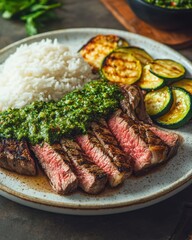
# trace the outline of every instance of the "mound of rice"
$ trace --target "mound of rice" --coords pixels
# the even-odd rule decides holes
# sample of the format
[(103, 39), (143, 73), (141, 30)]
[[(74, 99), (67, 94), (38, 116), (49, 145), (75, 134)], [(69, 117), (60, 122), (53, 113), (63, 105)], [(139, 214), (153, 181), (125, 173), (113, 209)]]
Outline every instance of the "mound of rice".
[(20, 108), (36, 100), (48, 101), (52, 99), (55, 100), (59, 100), (65, 94), (75, 89), (80, 89), (87, 82), (96, 77), (92, 73), (91, 68), (83, 59), (79, 53), (74, 53), (67, 47), (60, 44), (55, 40), (46, 39), (39, 42), (36, 42), (29, 45), (21, 45), (14, 54), (10, 55), (8, 59), (0, 66), (0, 112), (9, 108)]

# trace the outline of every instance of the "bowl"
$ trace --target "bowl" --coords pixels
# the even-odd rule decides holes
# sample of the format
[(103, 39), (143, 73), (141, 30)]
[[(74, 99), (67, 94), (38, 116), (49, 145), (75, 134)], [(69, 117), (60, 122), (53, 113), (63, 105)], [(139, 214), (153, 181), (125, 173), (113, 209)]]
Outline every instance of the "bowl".
[(148, 3), (143, 0), (126, 0), (128, 4), (137, 17), (139, 18), (150, 25), (154, 26), (154, 27), (165, 30), (170, 30), (185, 29), (189, 28), (192, 23), (192, 9), (185, 9), (181, 8), (177, 9), (161, 7)]

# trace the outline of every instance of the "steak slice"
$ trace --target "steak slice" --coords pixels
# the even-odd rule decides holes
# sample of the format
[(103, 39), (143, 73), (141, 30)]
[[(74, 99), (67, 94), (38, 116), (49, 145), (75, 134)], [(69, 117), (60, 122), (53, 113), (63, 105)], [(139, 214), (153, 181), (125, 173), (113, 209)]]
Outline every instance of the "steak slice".
[(149, 126), (149, 129), (160, 138), (168, 145), (169, 149), (168, 156), (167, 155), (167, 160), (173, 157), (177, 152), (180, 145), (182, 141), (182, 137), (179, 135), (173, 132), (169, 132), (155, 126)]
[(32, 146), (32, 149), (34, 153), (39, 161), (40, 164), (48, 177), (53, 188), (57, 193), (61, 194), (65, 194), (73, 191), (77, 188), (77, 184), (78, 184), (77, 178), (71, 169), (71, 163), (68, 157), (62, 149), (60, 144), (58, 143), (52, 144), (54, 145), (50, 145), (47, 143), (42, 144), (44, 145), (38, 145)]
[(97, 138), (93, 132), (89, 130), (87, 134), (78, 136), (77, 137), (76, 139), (80, 146), (90, 159), (93, 162), (106, 172), (108, 176), (109, 182), (109, 184), (113, 187), (117, 186), (123, 182), (126, 176), (126, 172), (121, 163), (117, 163), (117, 161), (114, 161), (114, 159), (110, 157)]
[(132, 171), (132, 167), (131, 164), (132, 160), (130, 156), (131, 155), (125, 154), (125, 153), (120, 147), (116, 139), (110, 130), (105, 120), (104, 119), (100, 119), (100, 120), (98, 123), (94, 122), (91, 124), (91, 127), (98, 140), (99, 140), (103, 147), (112, 159), (116, 166), (123, 171), (125, 171), (125, 173), (127, 176), (127, 177), (131, 175)]
[(148, 114), (147, 114), (145, 106), (143, 93), (138, 86), (134, 85), (121, 85), (121, 89), (124, 96), (124, 99), (120, 102), (122, 110), (127, 113), (127, 115), (136, 121), (141, 121), (145, 123), (152, 124), (152, 121)]
[(37, 172), (36, 167), (35, 161), (29, 149), (27, 142), (23, 140), (24, 141), (19, 141), (12, 139), (2, 139), (0, 142), (0, 167), (25, 175), (32, 175), (30, 176), (36, 175)]
[(69, 139), (63, 138), (61, 142), (62, 147), (70, 159), (72, 163), (74, 171), (77, 177), (79, 182), (79, 186), (86, 192), (89, 193), (96, 194), (100, 192), (104, 189), (105, 186), (107, 181), (107, 177), (106, 173), (95, 164), (92, 163), (88, 158), (82, 151), (79, 145), (74, 141)]
[(140, 122), (140, 124), (144, 124), (148, 128), (155, 134), (160, 138), (169, 146), (169, 150), (167, 158), (167, 160), (174, 156), (176, 154), (181, 142), (182, 137), (177, 134), (170, 131), (169, 132), (154, 125), (147, 113), (145, 107), (143, 94), (139, 87), (134, 85), (130, 86), (126, 85), (127, 86), (123, 85), (121, 86), (124, 97), (124, 98), (121, 102), (121, 106), (123, 110), (128, 116), (133, 118), (135, 120)]
[(111, 130), (117, 139), (123, 150), (128, 154), (130, 154), (133, 159), (133, 167), (135, 172), (142, 171), (151, 167), (161, 162), (166, 160), (167, 155), (168, 151), (168, 146), (148, 128), (144, 125), (134, 121), (132, 118), (130, 118), (120, 110), (117, 110), (110, 118), (108, 121), (109, 126)]

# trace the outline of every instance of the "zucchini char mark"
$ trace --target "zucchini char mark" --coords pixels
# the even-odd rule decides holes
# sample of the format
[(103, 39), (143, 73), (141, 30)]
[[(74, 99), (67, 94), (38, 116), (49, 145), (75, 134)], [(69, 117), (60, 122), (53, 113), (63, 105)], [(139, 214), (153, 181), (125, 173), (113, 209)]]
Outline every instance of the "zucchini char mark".
[(101, 67), (101, 71), (100, 71), (103, 78), (108, 80), (112, 82), (127, 84), (132, 84), (139, 80), (142, 72), (142, 66), (140, 61), (131, 54), (126, 52), (118, 52), (114, 51), (107, 55), (107, 56), (104, 60)]
[(162, 88), (165, 84), (165, 80), (161, 78), (158, 77), (152, 73), (151, 74), (150, 68), (150, 64), (148, 64), (144, 66), (142, 72), (141, 77), (137, 83), (137, 84), (141, 89), (149, 91), (154, 90), (156, 90)]
[(192, 104), (192, 96), (189, 92), (182, 88), (177, 87), (173, 87), (172, 89), (173, 95), (173, 103), (170, 110), (165, 114), (162, 116), (156, 119), (155, 120), (158, 125), (171, 129), (179, 128), (180, 127), (187, 123), (192, 117), (192, 110), (191, 112)]
[(186, 71), (185, 67), (181, 64), (177, 62), (170, 59), (155, 59), (150, 65), (150, 69), (151, 73), (152, 73), (158, 77), (161, 78), (165, 79), (168, 84), (172, 82), (180, 79), (184, 76)]
[(192, 78), (185, 78), (183, 79), (178, 81), (172, 84), (172, 85), (170, 86), (183, 88), (187, 91), (192, 95)]
[(82, 56), (86, 62), (87, 62), (92, 66), (95, 71), (98, 71), (100, 68), (103, 60), (110, 52), (119, 47), (126, 46), (128, 46), (129, 45), (127, 41), (119, 36), (115, 35), (102, 35), (100, 34), (90, 39), (79, 51)]
[(167, 113), (170, 109), (173, 103), (173, 93), (170, 87), (166, 86), (165, 87), (155, 91), (152, 91), (146, 94), (144, 99), (147, 113), (153, 118), (156, 118), (162, 116)]
[(121, 47), (114, 50), (116, 52), (124, 52), (134, 55), (134, 57), (138, 59), (141, 63), (143, 66), (147, 64), (152, 61), (153, 61), (153, 60), (152, 56), (143, 49), (138, 47), (130, 46), (126, 47)]

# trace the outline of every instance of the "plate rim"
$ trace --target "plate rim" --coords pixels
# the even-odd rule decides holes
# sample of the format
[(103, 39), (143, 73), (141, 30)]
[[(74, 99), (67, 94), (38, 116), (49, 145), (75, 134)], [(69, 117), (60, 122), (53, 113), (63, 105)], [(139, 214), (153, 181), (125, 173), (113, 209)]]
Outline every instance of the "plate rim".
[(85, 31), (83, 32), (104, 31), (109, 31), (118, 32), (123, 34), (127, 34), (131, 36), (136, 36), (139, 38), (144, 39), (151, 42), (152, 43), (157, 44), (165, 49), (170, 50), (175, 53), (181, 55), (183, 59), (189, 63), (187, 64), (191, 64), (191, 61), (186, 57), (181, 54), (176, 50), (169, 46), (163, 43), (157, 41), (148, 37), (135, 33), (124, 30), (115, 29), (111, 28), (106, 28), (88, 27), (84, 27), (86, 28), (80, 27), (79, 28), (73, 27), (75, 28), (71, 28), (59, 29), (51, 31), (40, 33), (36, 35), (25, 37), (24, 38), (14, 42), (0, 49), (0, 54), (1, 54), (5, 51), (6, 51), (10, 48), (15, 46), (16, 45), (24, 43), (27, 41), (38, 39), (45, 36), (57, 34), (67, 32), (72, 32), (77, 31), (75, 32), (80, 32)]
[[(111, 210), (118, 210), (117, 214), (118, 213), (122, 212), (120, 208), (131, 208), (126, 211), (130, 211), (146, 207), (159, 202), (173, 196), (177, 193), (186, 188), (192, 183), (192, 175), (185, 179), (184, 179), (179, 182), (172, 188), (169, 187), (160, 193), (157, 193), (140, 200), (140, 201), (136, 203), (135, 204), (133, 199), (133, 201), (126, 204), (126, 202), (117, 204), (110, 204), (107, 206), (103, 205), (105, 206), (96, 207), (89, 205), (83, 206), (79, 205), (77, 208), (77, 206), (73, 206), (70, 204), (58, 203), (52, 202), (54, 201), (40, 199), (36, 197), (32, 197), (22, 193), (19, 193), (5, 186), (1, 183), (0, 184), (0, 195), (5, 197), (6, 195), (9, 200), (15, 199), (17, 203), (23, 202), (23, 205), (36, 208), (35, 206), (39, 205), (43, 205), (45, 209), (48, 209), (45, 211), (49, 211), (49, 208), (53, 208), (58, 210), (57, 211), (55, 212), (65, 213), (66, 209), (72, 212), (79, 210), (82, 213), (82, 211), (89, 212), (89, 211), (93, 212), (93, 215), (97, 215), (99, 214), (95, 211), (102, 210), (100, 211), (104, 210), (106, 211), (102, 214), (109, 214), (108, 211)], [(86, 215), (86, 213), (82, 214), (79, 214), (82, 215)], [(59, 209), (60, 210), (62, 209), (63, 210), (58, 212)], [(3, 190), (4, 194), (1, 194)]]
[[(3, 185), (3, 183), (0, 183), (0, 195), (4, 196), (16, 202), (24, 202), (21, 204), (28, 206), (36, 208), (43, 209), (36, 206), (39, 204), (44, 206), (43, 210), (56, 212), (61, 213), (67, 213), (72, 214), (75, 212), (80, 211), (79, 215), (100, 215), (103, 213), (96, 213), (96, 211), (101, 210), (104, 214), (108, 214), (112, 213), (111, 210), (116, 213), (120, 213), (123, 208), (128, 208), (126, 211), (134, 210), (148, 206), (161, 201), (169, 197), (174, 195), (178, 192), (187, 187), (192, 181), (192, 174), (184, 178), (180, 178), (180, 181), (175, 184), (166, 188), (162, 191), (158, 193), (152, 194), (152, 196), (142, 197), (145, 198), (135, 204), (133, 200), (128, 202), (119, 203), (115, 203), (98, 207), (87, 205), (86, 207), (81, 205), (77, 206), (71, 206), (73, 205), (64, 203), (58, 204), (58, 202), (53, 201), (49, 200), (39, 199), (38, 197), (34, 197), (34, 198), (23, 193), (19, 193)], [(1, 55), (11, 49), (19, 46), (19, 45), (44, 38), (49, 38), (49, 36), (53, 37), (55, 35), (76, 32), (77, 34), (84, 32), (89, 33), (110, 31), (116, 34), (121, 34), (135, 37), (146, 40), (148, 42), (150, 42), (176, 54), (181, 57), (188, 65), (192, 67), (192, 62), (184, 56), (175, 50), (165, 45), (147, 37), (143, 36), (123, 30), (114, 29), (110, 28), (66, 28), (68, 29), (63, 29), (51, 31), (35, 35), (36, 36), (27, 37), (8, 45), (0, 50), (0, 55)], [(115, 208), (118, 211), (114, 211)], [(51, 210), (53, 208), (56, 210)]]

